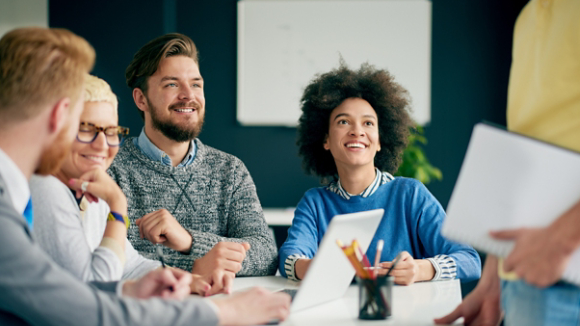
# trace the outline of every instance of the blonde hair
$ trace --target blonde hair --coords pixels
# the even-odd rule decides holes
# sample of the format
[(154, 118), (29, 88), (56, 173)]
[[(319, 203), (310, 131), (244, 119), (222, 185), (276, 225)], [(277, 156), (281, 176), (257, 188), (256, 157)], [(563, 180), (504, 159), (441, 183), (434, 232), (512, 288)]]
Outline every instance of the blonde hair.
[(113, 92), (110, 86), (107, 82), (102, 79), (92, 75), (87, 74), (85, 77), (84, 102), (105, 102), (111, 104), (114, 110), (115, 114), (117, 114), (118, 106), (118, 101), (117, 97)]
[(15, 29), (4, 35), (0, 40), (0, 125), (26, 120), (38, 114), (40, 107), (65, 97), (69, 97), (72, 103), (76, 103), (82, 91), (84, 75), (92, 69), (95, 59), (95, 52), (91, 45), (84, 39), (67, 30), (50, 28), (30, 27)]

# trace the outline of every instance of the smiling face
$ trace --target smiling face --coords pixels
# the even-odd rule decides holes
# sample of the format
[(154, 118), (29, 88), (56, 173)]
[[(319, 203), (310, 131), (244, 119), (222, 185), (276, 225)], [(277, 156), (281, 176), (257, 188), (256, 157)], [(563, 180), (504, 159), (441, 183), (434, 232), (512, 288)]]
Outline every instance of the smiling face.
[[(101, 131), (92, 143), (83, 143), (75, 139), (69, 152), (61, 168), (59, 175), (63, 175), (67, 179), (79, 177), (96, 166), (106, 169), (110, 166), (119, 149), (119, 146), (112, 147), (108, 145), (104, 134)], [(83, 111), (80, 118), (80, 122), (91, 123), (97, 126), (108, 127), (118, 125), (118, 120), (116, 112), (111, 104), (106, 102), (85, 102)]]
[(326, 150), (330, 150), (336, 164), (338, 172), (345, 169), (361, 168), (374, 170), (374, 159), (377, 151), (380, 151), (380, 145), (377, 116), (375, 111), (372, 107), (366, 100), (358, 98), (348, 98), (331, 112), (329, 124), (329, 131), (326, 139), (323, 145)]
[(174, 56), (162, 59), (157, 70), (147, 81), (148, 85), (147, 93), (142, 101), (137, 103), (140, 109), (145, 112), (145, 126), (161, 132), (166, 137), (177, 142), (189, 141), (197, 136), (201, 130), (203, 124), (205, 111), (205, 100), (203, 88), (203, 81), (198, 66), (192, 58), (185, 56)]

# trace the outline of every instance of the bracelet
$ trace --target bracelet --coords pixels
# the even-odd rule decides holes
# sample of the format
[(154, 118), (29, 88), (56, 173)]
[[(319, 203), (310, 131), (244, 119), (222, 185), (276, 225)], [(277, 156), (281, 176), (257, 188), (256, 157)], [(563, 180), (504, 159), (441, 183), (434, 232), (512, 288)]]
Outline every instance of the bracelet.
[(118, 221), (124, 224), (128, 230), (130, 223), (128, 216), (124, 216), (118, 213), (111, 211), (108, 216), (107, 221)]

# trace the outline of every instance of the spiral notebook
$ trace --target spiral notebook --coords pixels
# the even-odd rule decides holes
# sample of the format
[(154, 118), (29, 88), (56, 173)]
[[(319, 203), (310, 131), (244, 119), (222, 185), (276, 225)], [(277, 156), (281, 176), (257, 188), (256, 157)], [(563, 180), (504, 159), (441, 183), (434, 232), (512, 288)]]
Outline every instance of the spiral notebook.
[[(453, 240), (469, 244), (478, 250), (506, 258), (513, 248), (513, 241), (501, 241), (493, 239), (487, 234), (492, 230), (512, 229), (522, 227), (540, 227), (547, 226), (574, 205), (580, 198), (580, 153), (569, 150), (486, 124), (480, 123), (474, 127), (470, 143), (447, 209), (447, 215), (442, 230), (443, 235)], [(580, 248), (573, 255), (563, 275), (565, 281), (580, 285)]]

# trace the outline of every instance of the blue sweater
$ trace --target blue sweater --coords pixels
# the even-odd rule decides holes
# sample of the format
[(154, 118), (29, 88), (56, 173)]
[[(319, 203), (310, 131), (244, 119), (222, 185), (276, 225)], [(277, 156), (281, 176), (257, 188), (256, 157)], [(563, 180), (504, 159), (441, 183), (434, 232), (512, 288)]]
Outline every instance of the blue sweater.
[(310, 189), (306, 193), (297, 206), (292, 224), (288, 232), (288, 237), (280, 250), (279, 270), (282, 275), (287, 277), (284, 266), (286, 259), (293, 254), (301, 254), (310, 258), (314, 256), (332, 218), (336, 215), (383, 208), (385, 213), (366, 254), (371, 262), (375, 260), (376, 244), (379, 239), (383, 239), (385, 244), (380, 261), (392, 261), (400, 251), (407, 251), (416, 259), (430, 258), (443, 253), (453, 258), (457, 265), (457, 276), (462, 282), (478, 279), (481, 274), (481, 262), (478, 254), (473, 248), (445, 239), (440, 232), (445, 214), (444, 210), (431, 193), (417, 180), (399, 177), (382, 185), (370, 197), (353, 196), (347, 200), (323, 187)]

